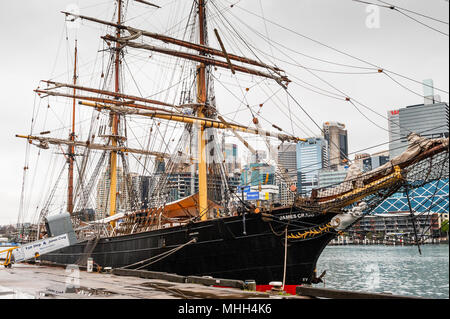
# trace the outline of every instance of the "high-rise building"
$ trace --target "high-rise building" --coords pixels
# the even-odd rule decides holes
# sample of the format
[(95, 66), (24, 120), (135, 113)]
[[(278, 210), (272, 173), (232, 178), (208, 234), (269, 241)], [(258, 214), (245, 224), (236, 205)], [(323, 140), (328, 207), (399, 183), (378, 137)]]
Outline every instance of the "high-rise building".
[(373, 170), (389, 162), (389, 154), (386, 150), (385, 152), (380, 152), (376, 154), (374, 154), (368, 158), (363, 159), (363, 169), (361, 169), (365, 172), (368, 171)]
[(312, 189), (317, 188), (319, 183), (319, 171), (324, 168), (328, 167), (328, 144), (326, 140), (322, 138), (310, 138), (303, 142), (299, 142), (297, 145), (297, 188), (299, 193), (310, 193)]
[[(190, 173), (182, 172), (172, 173), (168, 175), (167, 190), (169, 194), (167, 201), (170, 202), (178, 200), (198, 193), (199, 185), (198, 173), (193, 176)], [(210, 175), (208, 178), (208, 198), (214, 202), (219, 203), (223, 200), (224, 182), (220, 176), (216, 175)], [(234, 191), (240, 183), (240, 176), (237, 174), (227, 175), (227, 183), (229, 188)]]
[(279, 190), (279, 203), (283, 206), (289, 206), (293, 204), (295, 199), (295, 194), (296, 193), (291, 190), (291, 186), (293, 186), (297, 187), (297, 178), (295, 178), (295, 181), (286, 182), (285, 180), (278, 177), (276, 177), (276, 185), (278, 186)]
[(389, 128), (389, 155), (391, 159), (401, 154), (408, 147), (407, 136), (412, 132), (416, 133), (424, 137), (433, 138), (444, 137), (448, 137), (449, 133), (449, 107), (447, 103), (438, 102), (440, 103), (414, 105), (388, 112)]
[(110, 192), (110, 183), (109, 170), (105, 170), (101, 175), (97, 184), (96, 199), (96, 219), (100, 219), (106, 217), (109, 209), (109, 200), (108, 200)]
[(328, 143), (329, 155), (329, 165), (336, 167), (343, 164), (346, 164), (348, 160), (348, 144), (347, 131), (344, 124), (336, 122), (325, 122), (323, 125), (323, 134), (325, 139)]
[(256, 150), (256, 152), (255, 153), (250, 155), (249, 163), (252, 164), (259, 163), (263, 163), (267, 158), (267, 152), (264, 150)]
[(242, 171), (241, 178), (241, 186), (249, 186), (270, 185), (274, 185), (275, 181), (275, 167), (262, 163), (251, 163), (253, 164), (246, 165)]
[(283, 170), (283, 174), (288, 174), (292, 182), (297, 182), (297, 153), (296, 144), (288, 143), (284, 143), (279, 146), (278, 151), (278, 163), (281, 170)]
[(367, 153), (358, 153), (360, 154), (355, 154), (355, 155), (354, 159), (353, 164), (358, 166), (358, 168), (362, 171), (366, 171), (365, 167), (363, 166), (365, 165), (364, 162), (365, 160), (370, 159), (370, 157), (371, 155)]
[(164, 159), (156, 158), (155, 159), (155, 173), (157, 174), (164, 173), (165, 171), (165, 163)]
[[(295, 197), (295, 193), (291, 191), (291, 186), (297, 186), (297, 148), (296, 144), (290, 143), (282, 143), (278, 148), (278, 161), (279, 169), (283, 172), (282, 176), (278, 176), (276, 179), (276, 184), (279, 188), (279, 201), (282, 206), (286, 206), (291, 205), (294, 201)], [(287, 176), (288, 178), (284, 177)]]
[(235, 144), (226, 144), (225, 143), (223, 152), (224, 156), (225, 164), (228, 174), (233, 174), (238, 167), (238, 146)]
[(150, 187), (152, 182), (152, 178), (149, 176), (144, 176), (140, 175), (142, 176), (133, 176), (132, 181), (133, 189), (135, 192), (138, 202), (138, 208), (141, 209), (145, 209), (149, 208), (149, 199)]
[[(136, 190), (133, 186), (133, 179), (138, 175), (134, 173), (130, 173), (126, 176), (121, 167), (117, 167), (117, 210), (127, 210), (131, 209), (130, 200), (130, 190), (136, 194)], [(110, 171), (109, 166), (101, 175), (97, 184), (96, 209), (96, 218), (99, 219), (108, 216), (109, 210), (110, 180)]]
[(426, 105), (434, 104), (442, 102), (441, 101), (441, 99), (439, 95), (435, 95), (434, 88), (434, 81), (431, 79), (427, 79), (423, 81), (424, 103)]
[(343, 182), (345, 179), (347, 175), (347, 169), (342, 166), (340, 166), (337, 170), (333, 170), (325, 169), (319, 171), (318, 178), (319, 183), (318, 186), (320, 188), (336, 185)]
[(389, 155), (391, 159), (399, 154), (401, 154), (403, 150), (400, 150), (404, 147), (400, 138), (401, 137), (400, 128), (400, 121), (399, 110), (392, 110), (388, 112), (388, 120), (389, 142)]

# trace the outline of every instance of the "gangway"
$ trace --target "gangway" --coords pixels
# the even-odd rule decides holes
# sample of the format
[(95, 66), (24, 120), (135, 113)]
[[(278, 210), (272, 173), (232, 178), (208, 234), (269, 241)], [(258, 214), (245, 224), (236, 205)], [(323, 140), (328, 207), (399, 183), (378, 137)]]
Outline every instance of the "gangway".
[(21, 262), (38, 257), (51, 252), (76, 244), (78, 241), (74, 232), (70, 216), (67, 212), (53, 216), (45, 218), (45, 224), (48, 236), (48, 237), (18, 246), (9, 248), (0, 252), (0, 254), (6, 253), (6, 259), (0, 264), (8, 268), (10, 268), (13, 263)]

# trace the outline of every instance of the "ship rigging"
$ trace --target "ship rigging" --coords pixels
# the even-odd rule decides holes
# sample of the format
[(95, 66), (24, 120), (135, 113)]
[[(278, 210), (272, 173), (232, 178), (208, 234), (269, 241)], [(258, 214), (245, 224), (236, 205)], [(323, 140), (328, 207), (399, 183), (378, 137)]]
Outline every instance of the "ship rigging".
[[(31, 132), (15, 135), (28, 141), (27, 155), (31, 144), (37, 146), (40, 153), (56, 147), (66, 159), (61, 171), (54, 180), (55, 168), (48, 177), (55, 183), (49, 189), (44, 204), (36, 208), (36, 240), (45, 235), (45, 218), (54, 213), (64, 211), (70, 214), (80, 243), (42, 258), (58, 263), (83, 263), (89, 255), (101, 266), (130, 267), (155, 259), (159, 261), (146, 265), (152, 269), (183, 274), (223, 276), (245, 279), (256, 279), (260, 284), (276, 279), (292, 284), (315, 282), (314, 270), (319, 254), (333, 238), (372, 210), (389, 196), (405, 187), (414, 187), (448, 176), (448, 139), (427, 140), (411, 131), (409, 148), (405, 153), (376, 170), (347, 177), (343, 183), (313, 190), (307, 194), (298, 193), (286, 169), (277, 160), (274, 149), (280, 144), (307, 141), (295, 133), (294, 124), (307, 134), (302, 119), (291, 110), (291, 103), (322, 131), (314, 118), (291, 92), (290, 86), (301, 83), (311, 90), (348, 103), (374, 124), (360, 108), (366, 109), (384, 118), (376, 111), (340, 90), (331, 91), (303, 82), (272, 62), (280, 60), (257, 49), (247, 41), (225, 15), (232, 7), (219, 7), (218, 1), (192, 0), (186, 24), (176, 23), (163, 34), (131, 26), (132, 19), (127, 19), (125, 12), (136, 2), (155, 13), (165, 8), (151, 2), (116, 0), (113, 22), (68, 11), (61, 12), (68, 21), (80, 21), (100, 28), (102, 66), (96, 74), (100, 79), (99, 86), (89, 85), (81, 63), (83, 42), (76, 38), (73, 59), (72, 82), (53, 79), (43, 80), (35, 91), (41, 101), (48, 101), (46, 112), (57, 112), (53, 104), (63, 99), (71, 104), (69, 139), (53, 136), (59, 130), (47, 130), (36, 133), (36, 112), (33, 116)], [(230, 181), (220, 143), (226, 133), (240, 141), (254, 155), (256, 149), (241, 134), (258, 137), (268, 149), (270, 162), (276, 164), (275, 177), (290, 187), (293, 199), (288, 206), (263, 205), (259, 202), (249, 203)], [(174, 198), (171, 187), (174, 172), (190, 176), (190, 193)], [(282, 111), (291, 127), (275, 122), (261, 110), (280, 105), (286, 107)], [(145, 194), (138, 194), (132, 178), (132, 164), (147, 176)], [(226, 111), (233, 99), (219, 100), (215, 86), (216, 82), (224, 87), (229, 95), (239, 101), (239, 107), (233, 112)], [(389, 74), (393, 72), (380, 67), (361, 67), (335, 64), (339, 67), (357, 69), (359, 74)], [(137, 65), (138, 72), (149, 64), (153, 67), (138, 74), (146, 83), (140, 86), (132, 69)], [(250, 116), (246, 123), (236, 121), (237, 114), (246, 111)], [(317, 71), (300, 64), (291, 57), (288, 64), (294, 64), (310, 72)], [(63, 205), (52, 204), (60, 193), (64, 193)], [(82, 216), (95, 205), (95, 218)], [(61, 181), (67, 168), (67, 186), (61, 191)], [(25, 209), (23, 192), (19, 220), (23, 219)], [(258, 88), (264, 93), (251, 100), (251, 93)], [(29, 170), (29, 157), (24, 166), (24, 182)], [(209, 43), (213, 34), (218, 43), (216, 48)], [(282, 92), (288, 103), (279, 100)], [(217, 22), (211, 33), (211, 20)], [(134, 57), (132, 66), (128, 61), (128, 56)], [(345, 162), (352, 164), (346, 154)], [(52, 157), (52, 165), (59, 162)], [(135, 94), (128, 91), (134, 86)], [(178, 8), (188, 8), (186, 3)], [(146, 90), (153, 83), (151, 92)]]

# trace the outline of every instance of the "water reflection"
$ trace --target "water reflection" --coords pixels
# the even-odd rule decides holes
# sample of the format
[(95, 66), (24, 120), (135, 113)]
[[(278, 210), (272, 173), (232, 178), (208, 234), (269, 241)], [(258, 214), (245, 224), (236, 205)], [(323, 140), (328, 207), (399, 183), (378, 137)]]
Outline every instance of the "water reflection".
[(325, 284), (327, 288), (373, 292), (386, 292), (399, 295), (419, 296), (429, 298), (449, 298), (449, 245), (424, 245), (422, 249), (422, 256), (418, 252), (417, 247), (413, 246), (328, 246), (319, 259), (317, 267), (319, 273), (327, 269)]
[(17, 290), (16, 289), (12, 289), (5, 287), (0, 286), (0, 299), (36, 299), (36, 297), (30, 294), (25, 293)]

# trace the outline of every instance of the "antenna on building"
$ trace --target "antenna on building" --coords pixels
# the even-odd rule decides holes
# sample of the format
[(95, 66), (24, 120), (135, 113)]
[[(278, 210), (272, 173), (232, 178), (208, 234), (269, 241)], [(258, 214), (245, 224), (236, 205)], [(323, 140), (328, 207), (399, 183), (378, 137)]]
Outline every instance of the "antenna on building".
[(424, 105), (430, 105), (435, 103), (434, 86), (433, 80), (431, 79), (425, 79), (427, 80), (423, 80), (424, 100)]

